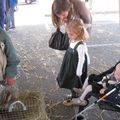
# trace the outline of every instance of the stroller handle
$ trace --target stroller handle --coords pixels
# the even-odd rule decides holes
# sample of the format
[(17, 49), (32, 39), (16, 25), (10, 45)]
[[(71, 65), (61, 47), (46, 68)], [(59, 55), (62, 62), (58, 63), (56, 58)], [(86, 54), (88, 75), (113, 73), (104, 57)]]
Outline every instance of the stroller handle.
[(113, 89), (109, 92), (103, 96), (98, 100), (95, 102), (97, 103), (102, 100), (106, 98), (108, 96), (115, 91), (116, 91), (116, 88)]

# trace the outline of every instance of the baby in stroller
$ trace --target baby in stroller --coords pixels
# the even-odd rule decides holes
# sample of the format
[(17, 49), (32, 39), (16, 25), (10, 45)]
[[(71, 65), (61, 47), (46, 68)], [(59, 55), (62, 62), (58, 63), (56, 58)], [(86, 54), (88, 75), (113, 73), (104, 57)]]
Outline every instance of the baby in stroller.
[[(99, 96), (102, 96), (112, 89), (115, 85), (116, 84), (119, 82), (120, 82), (120, 60), (115, 66), (108, 70), (98, 75), (93, 74), (89, 76), (89, 78), (85, 80), (84, 84), (82, 89), (74, 88), (73, 90), (80, 95), (79, 96), (78, 98), (72, 98), (68, 103), (67, 101), (65, 105), (67, 106), (76, 105), (85, 106), (87, 105), (86, 96), (89, 95), (87, 94), (91, 92), (97, 95), (99, 94)], [(108, 97), (108, 99), (112, 100), (112, 102), (120, 102), (119, 99), (120, 98), (113, 99), (109, 98), (112, 96)], [(119, 104), (120, 104), (120, 103), (116, 103)]]

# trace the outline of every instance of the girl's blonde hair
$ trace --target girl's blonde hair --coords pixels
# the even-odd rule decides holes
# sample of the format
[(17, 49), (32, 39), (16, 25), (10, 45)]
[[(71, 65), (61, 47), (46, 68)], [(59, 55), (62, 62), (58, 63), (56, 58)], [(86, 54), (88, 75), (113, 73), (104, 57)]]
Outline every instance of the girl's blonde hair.
[(83, 20), (75, 19), (73, 20), (72, 20), (68, 23), (67, 28), (68, 31), (72, 31), (78, 35), (77, 40), (85, 40), (89, 38), (89, 35), (82, 21)]

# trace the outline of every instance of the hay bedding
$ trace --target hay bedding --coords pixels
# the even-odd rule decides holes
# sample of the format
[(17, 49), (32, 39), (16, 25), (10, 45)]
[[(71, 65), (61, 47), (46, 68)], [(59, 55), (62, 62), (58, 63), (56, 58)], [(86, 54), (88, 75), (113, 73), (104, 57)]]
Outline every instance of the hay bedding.
[[(14, 95), (12, 98), (11, 95), (7, 93), (8, 95), (7, 94), (4, 98), (5, 101), (1, 103), (0, 110), (0, 120), (49, 120), (45, 111), (45, 106), (43, 96), (41, 93), (42, 92), (32, 91), (23, 91), (19, 93), (19, 97), (15, 98)], [(19, 102), (17, 102), (14, 104), (15, 100), (16, 101), (21, 101)], [(21, 102), (25, 105), (24, 106), (21, 104), (19, 103)], [(9, 111), (11, 107), (11, 112), (9, 112)], [(23, 108), (26, 108), (24, 111)], [(5, 99), (9, 99), (8, 101)], [(14, 105), (12, 107), (12, 105), (13, 103)], [(9, 100), (9, 104), (8, 102)]]

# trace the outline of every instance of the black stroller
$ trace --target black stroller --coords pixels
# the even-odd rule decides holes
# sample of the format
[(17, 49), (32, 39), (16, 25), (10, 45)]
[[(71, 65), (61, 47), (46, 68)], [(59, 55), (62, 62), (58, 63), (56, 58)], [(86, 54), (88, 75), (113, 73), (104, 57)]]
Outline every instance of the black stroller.
[[(120, 82), (116, 84), (115, 87), (116, 88), (114, 88), (107, 93), (96, 101), (90, 105), (80, 112), (75, 115), (75, 120), (82, 120), (83, 119), (82, 115), (83, 113), (91, 108), (97, 104), (98, 104), (98, 105), (100, 109), (113, 111), (120, 112)], [(112, 100), (114, 101), (111, 101), (111, 97), (109, 98), (108, 96), (112, 96), (113, 95), (113, 99), (115, 97), (115, 102), (114, 99)], [(110, 99), (105, 99), (108, 98)]]
[[(78, 107), (83, 109), (79, 109), (79, 113), (76, 114), (74, 118), (74, 120), (81, 120), (85, 117), (82, 116), (83, 113), (91, 108), (97, 104), (98, 105), (100, 109), (104, 110), (108, 110), (113, 111), (120, 112), (120, 82), (118, 82), (114, 85), (115, 86), (109, 89), (108, 90), (105, 95), (104, 94), (101, 98), (100, 95), (101, 94), (96, 94), (92, 93), (92, 92), (87, 95), (86, 99), (88, 102), (88, 100), (90, 96), (93, 96), (98, 99), (93, 103), (84, 109), (84, 108), (80, 106), (81, 107)], [(120, 63), (119, 61), (115, 66), (104, 72), (99, 74), (97, 77), (98, 77), (97, 79), (98, 81), (102, 80), (103, 76), (104, 76), (113, 72), (114, 71), (117, 64)], [(95, 79), (96, 76), (90, 76), (94, 78), (91, 79)]]

